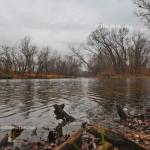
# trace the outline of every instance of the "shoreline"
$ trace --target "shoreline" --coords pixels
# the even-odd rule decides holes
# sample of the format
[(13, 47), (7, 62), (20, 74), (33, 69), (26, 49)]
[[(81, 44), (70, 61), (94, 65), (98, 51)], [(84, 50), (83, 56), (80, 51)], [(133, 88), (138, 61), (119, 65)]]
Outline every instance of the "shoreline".
[(130, 78), (128, 79), (137, 78), (150, 78), (150, 73), (143, 74), (141, 73), (137, 74), (127, 73), (121, 74), (111, 73), (103, 72), (105, 73), (100, 73), (95, 76), (81, 76), (83, 75), (76, 76), (72, 76), (68, 75), (68, 76), (61, 74), (44, 74), (40, 73), (42, 74), (34, 73), (23, 73), (25, 74), (16, 73), (8, 75), (7, 74), (3, 75), (0, 76), (0, 80), (5, 79), (13, 79), (11, 80), (16, 79), (54, 79), (71, 78), (80, 78), (82, 77), (89, 78), (93, 77), (91, 78), (104, 79), (126, 79)]
[(150, 74), (98, 74), (96, 77), (99, 79), (127, 79), (130, 78), (128, 79), (133, 78), (150, 78)]
[(27, 74), (23, 75), (13, 75), (0, 77), (0, 80), (7, 79), (13, 80), (14, 79), (55, 79), (70, 78), (77, 78), (74, 76), (67, 76), (63, 75), (51, 74), (46, 75), (42, 74)]

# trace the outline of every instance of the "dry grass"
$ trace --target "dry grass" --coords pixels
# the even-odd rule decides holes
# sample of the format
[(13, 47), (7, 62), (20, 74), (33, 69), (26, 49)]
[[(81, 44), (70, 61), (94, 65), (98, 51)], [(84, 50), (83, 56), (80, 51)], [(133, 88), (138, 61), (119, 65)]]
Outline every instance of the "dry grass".
[(23, 73), (25, 74), (17, 73), (12, 73), (12, 78), (15, 79), (52, 79), (59, 78), (63, 78), (66, 76), (59, 74), (52, 74), (38, 73)]

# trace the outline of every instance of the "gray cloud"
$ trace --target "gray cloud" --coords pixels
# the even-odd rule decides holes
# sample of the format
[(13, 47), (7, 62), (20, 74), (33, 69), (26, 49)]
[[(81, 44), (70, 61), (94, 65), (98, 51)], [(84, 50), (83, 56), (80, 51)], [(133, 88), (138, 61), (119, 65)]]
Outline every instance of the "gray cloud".
[(68, 43), (77, 43), (84, 42), (88, 34), (97, 27), (99, 23), (110, 24), (122, 25), (126, 24), (131, 25), (135, 27), (142, 26), (139, 22), (138, 18), (135, 16), (134, 12), (135, 8), (131, 0), (10, 0), (0, 0), (0, 44), (18, 44), (16, 43), (25, 36), (30, 36), (33, 40), (35, 42), (39, 45), (50, 45), (54, 48), (60, 50), (68, 50)]

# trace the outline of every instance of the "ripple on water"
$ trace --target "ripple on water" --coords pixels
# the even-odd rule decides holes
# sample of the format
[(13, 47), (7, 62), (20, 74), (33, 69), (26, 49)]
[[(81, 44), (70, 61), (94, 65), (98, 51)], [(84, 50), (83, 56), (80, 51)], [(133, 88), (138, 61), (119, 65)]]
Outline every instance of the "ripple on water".
[(76, 79), (56, 79), (46, 80), (42, 79), (36, 80), (0, 80), (0, 125), (20, 124), (24, 125), (43, 126), (55, 126), (57, 122), (54, 115), (53, 110), (53, 104), (60, 104), (65, 103), (65, 110), (76, 118), (78, 122), (85, 121), (99, 121), (103, 122), (107, 117), (107, 120), (111, 119), (111, 114), (113, 111), (114, 104), (118, 103), (122, 105), (127, 105), (131, 109), (135, 108), (135, 107), (140, 105), (144, 107), (149, 106), (150, 102), (150, 79), (138, 79), (130, 80), (132, 79), (122, 80), (102, 80), (83, 78)]

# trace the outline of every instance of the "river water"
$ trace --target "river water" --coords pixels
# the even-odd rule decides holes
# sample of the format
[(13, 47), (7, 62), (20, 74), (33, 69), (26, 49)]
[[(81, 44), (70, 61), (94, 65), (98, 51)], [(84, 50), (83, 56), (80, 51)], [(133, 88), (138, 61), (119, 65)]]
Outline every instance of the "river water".
[(142, 110), (150, 106), (150, 78), (140, 79), (135, 78), (129, 79), (102, 79), (100, 80), (92, 78), (78, 78), (76, 79), (53, 79), (45, 80), (47, 79), (27, 80), (0, 80), (0, 124), (1, 126), (14, 124), (28, 126), (33, 126), (40, 127), (47, 126), (52, 127), (56, 125), (56, 121), (54, 113), (53, 104), (60, 104), (65, 103), (65, 109), (68, 113), (76, 118), (80, 122), (85, 121), (98, 122), (102, 123), (106, 121), (108, 125), (115, 114), (115, 105), (119, 103), (121, 105), (127, 108), (131, 112), (138, 109)]

